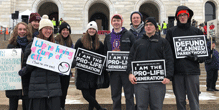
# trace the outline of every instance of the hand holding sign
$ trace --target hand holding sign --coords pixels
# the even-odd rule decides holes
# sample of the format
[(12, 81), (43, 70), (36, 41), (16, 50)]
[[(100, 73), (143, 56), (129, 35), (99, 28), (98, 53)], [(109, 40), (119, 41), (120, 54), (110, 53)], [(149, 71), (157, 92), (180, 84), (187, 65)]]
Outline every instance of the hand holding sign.
[(137, 81), (134, 75), (133, 74), (129, 74), (129, 81), (133, 84), (137, 84), (136, 81)]

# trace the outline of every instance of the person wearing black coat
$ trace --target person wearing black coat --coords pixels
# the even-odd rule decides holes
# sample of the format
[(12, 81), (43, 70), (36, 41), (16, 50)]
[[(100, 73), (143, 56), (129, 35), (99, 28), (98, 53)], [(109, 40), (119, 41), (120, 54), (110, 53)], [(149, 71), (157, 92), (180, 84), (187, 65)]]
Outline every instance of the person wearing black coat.
[[(107, 55), (107, 51), (130, 51), (131, 48), (135, 41), (135, 38), (133, 34), (124, 27), (122, 27), (123, 19), (121, 15), (119, 14), (114, 14), (111, 19), (111, 23), (113, 27), (112, 32), (108, 34), (107, 34), (104, 40), (104, 55)], [(134, 98), (133, 94), (134, 92), (134, 88), (132, 84), (130, 82), (128, 78), (128, 73), (127, 75), (125, 71), (110, 71), (110, 77), (111, 93), (111, 97), (113, 101), (113, 110), (121, 110), (121, 98), (122, 88), (123, 86), (125, 96), (126, 106), (126, 110), (134, 110)]]
[[(63, 45), (68, 47), (73, 48), (73, 45), (72, 40), (70, 35), (71, 33), (71, 28), (69, 24), (65, 22), (64, 22), (60, 25), (59, 29), (60, 27), (59, 33), (55, 38), (55, 42), (58, 44)], [(66, 75), (60, 74), (60, 79), (62, 91), (62, 96), (60, 98), (61, 109), (64, 110), (65, 110), (65, 101), (67, 94), (68, 89), (70, 80), (70, 75), (71, 77), (72, 72), (70, 71), (69, 75)]]
[[(134, 84), (134, 93), (135, 93), (137, 109), (140, 110), (147, 110), (149, 104), (151, 110), (162, 110), (163, 103), (166, 91), (166, 85), (164, 84), (168, 84), (172, 78), (174, 69), (173, 66), (174, 61), (173, 58), (172, 51), (171, 49), (168, 41), (155, 33), (158, 27), (156, 23), (156, 20), (152, 17), (147, 17), (145, 23), (145, 28), (146, 34), (143, 35), (143, 37), (135, 41), (135, 42), (131, 48), (130, 53), (128, 59), (128, 65), (126, 73), (129, 74), (129, 79), (132, 84)], [(160, 60), (162, 59), (166, 60), (165, 61), (166, 68), (166, 75), (162, 82), (148, 83), (136, 83), (136, 78), (132, 72), (131, 62), (134, 61), (139, 61), (156, 60)]]
[[(32, 37), (32, 36), (28, 27), (26, 23), (22, 22), (21, 22), (17, 24), (14, 29), (11, 37), (9, 41), (9, 43), (7, 47), (8, 49), (13, 48), (21, 48), (22, 50), (22, 58), (25, 51), (25, 49), (29, 42), (31, 41)], [(25, 76), (20, 78), (22, 79), (22, 83), (23, 93), (22, 90), (6, 90), (6, 95), (9, 99), (9, 110), (17, 110), (18, 106), (18, 100), (22, 98), (22, 102), (23, 110), (27, 110), (29, 101), (28, 102), (28, 98), (26, 94), (23, 94), (26, 93), (26, 88), (29, 82), (28, 83), (29, 78)], [(22, 97), (22, 94), (24, 95)]]
[[(173, 90), (176, 97), (177, 107), (178, 110), (186, 110), (186, 94), (187, 94), (189, 101), (190, 109), (193, 110), (199, 110), (199, 92), (200, 94), (199, 85), (199, 78), (200, 72), (199, 63), (201, 63), (206, 59), (199, 57), (199, 59), (196, 55), (190, 54), (192, 55), (188, 55), (186, 58), (176, 59), (174, 56), (174, 69), (173, 86)], [(166, 38), (170, 44), (174, 55), (175, 57), (175, 51), (173, 41), (173, 37), (187, 36), (198, 35), (203, 35), (202, 31), (195, 27), (191, 26), (191, 19), (193, 15), (193, 11), (187, 7), (185, 6), (178, 6), (177, 11), (176, 9), (175, 17), (177, 21), (177, 26), (175, 26), (167, 30)]]
[[(60, 103), (60, 97), (62, 94), (62, 93), (59, 74), (55, 72), (41, 68), (33, 66), (26, 64), (26, 66), (22, 68), (19, 72), (20, 75), (22, 76), (27, 74), (31, 74), (28, 92), (28, 96), (30, 100), (29, 106), (29, 110), (61, 110)], [(49, 20), (47, 15), (43, 15), (43, 16), (40, 22), (39, 29), (39, 33), (38, 38), (42, 39), (55, 43), (55, 41), (53, 37), (53, 28), (54, 28), (52, 23), (51, 20)], [(24, 57), (24, 61), (27, 61), (29, 54), (30, 56), (31, 50), (32, 42), (28, 44), (25, 50)]]
[[(97, 84), (96, 85), (97, 79), (97, 75), (83, 70), (81, 69), (77, 69), (77, 73), (76, 86), (77, 89), (81, 90), (83, 97), (89, 102), (89, 106), (88, 110), (93, 110), (94, 106), (97, 110), (106, 110), (106, 109), (101, 107), (98, 103), (95, 98), (96, 94)], [(79, 47), (85, 49), (99, 54), (103, 54), (104, 48), (103, 44), (99, 39), (97, 31), (98, 31), (97, 25), (95, 21), (90, 21), (87, 26), (87, 30), (85, 34), (82, 38), (78, 39), (75, 45), (75, 49), (78, 49)]]

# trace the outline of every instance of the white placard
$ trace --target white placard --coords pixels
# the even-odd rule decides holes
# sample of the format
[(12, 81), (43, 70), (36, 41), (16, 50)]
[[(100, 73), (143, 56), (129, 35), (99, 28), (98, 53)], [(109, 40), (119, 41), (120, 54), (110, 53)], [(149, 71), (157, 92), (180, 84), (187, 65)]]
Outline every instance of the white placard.
[(57, 44), (35, 37), (32, 44), (31, 49), (31, 53), (28, 57), (27, 64), (41, 68), (49, 70), (66, 75), (70, 75), (69, 74), (73, 60), (75, 53), (75, 49), (64, 46)]
[(0, 90), (13, 90), (22, 89), (21, 82), (21, 78), (18, 74), (18, 72), (21, 68), (21, 49), (0, 49)]

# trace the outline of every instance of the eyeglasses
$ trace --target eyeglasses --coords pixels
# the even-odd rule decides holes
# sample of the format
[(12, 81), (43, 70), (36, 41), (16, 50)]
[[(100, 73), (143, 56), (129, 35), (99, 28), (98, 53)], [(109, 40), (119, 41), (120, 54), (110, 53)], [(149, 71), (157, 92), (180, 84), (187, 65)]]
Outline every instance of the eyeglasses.
[(53, 29), (54, 28), (49, 28), (45, 27), (47, 28), (42, 28), (44, 29), (48, 31), (48, 30), (52, 31)]
[(184, 13), (185, 14), (179, 14), (178, 17), (183, 17), (181, 16), (187, 17), (188, 15)]
[(151, 23), (149, 24), (145, 24), (145, 26), (150, 26), (150, 27), (154, 25)]

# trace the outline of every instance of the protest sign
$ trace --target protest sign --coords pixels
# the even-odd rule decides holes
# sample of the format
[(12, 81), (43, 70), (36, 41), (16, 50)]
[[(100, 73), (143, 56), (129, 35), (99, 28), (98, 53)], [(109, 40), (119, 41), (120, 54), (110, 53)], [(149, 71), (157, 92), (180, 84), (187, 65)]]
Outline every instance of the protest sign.
[(206, 40), (204, 35), (198, 35), (194, 36), (189, 36), (173, 37), (174, 48), (175, 50), (175, 55), (177, 59), (180, 58), (184, 58), (188, 55), (193, 54), (198, 56), (199, 57), (203, 57), (208, 56), (207, 46), (206, 44)]
[(216, 20), (211, 20), (207, 22), (207, 37), (208, 39), (213, 38), (215, 38), (217, 35), (217, 20), (215, 19)]
[(22, 89), (21, 82), (21, 78), (18, 74), (18, 72), (21, 68), (21, 49), (0, 49), (0, 90), (13, 90)]
[(27, 64), (41, 68), (49, 70), (66, 75), (69, 75), (75, 52), (75, 49), (64, 46), (57, 44), (35, 37), (32, 44), (31, 49), (31, 53), (28, 57)]
[(101, 75), (103, 67), (105, 62), (106, 56), (84, 49), (80, 48), (77, 49), (76, 58), (76, 67), (74, 67), (85, 71), (90, 72), (94, 74)]
[(165, 60), (148, 60), (144, 61), (133, 61), (131, 62), (132, 70), (132, 74), (136, 77), (137, 83), (147, 83), (162, 82), (166, 75), (166, 73)]
[(111, 71), (126, 71), (127, 67), (128, 58), (129, 52), (127, 51), (108, 51), (107, 54), (107, 63), (106, 70)]

